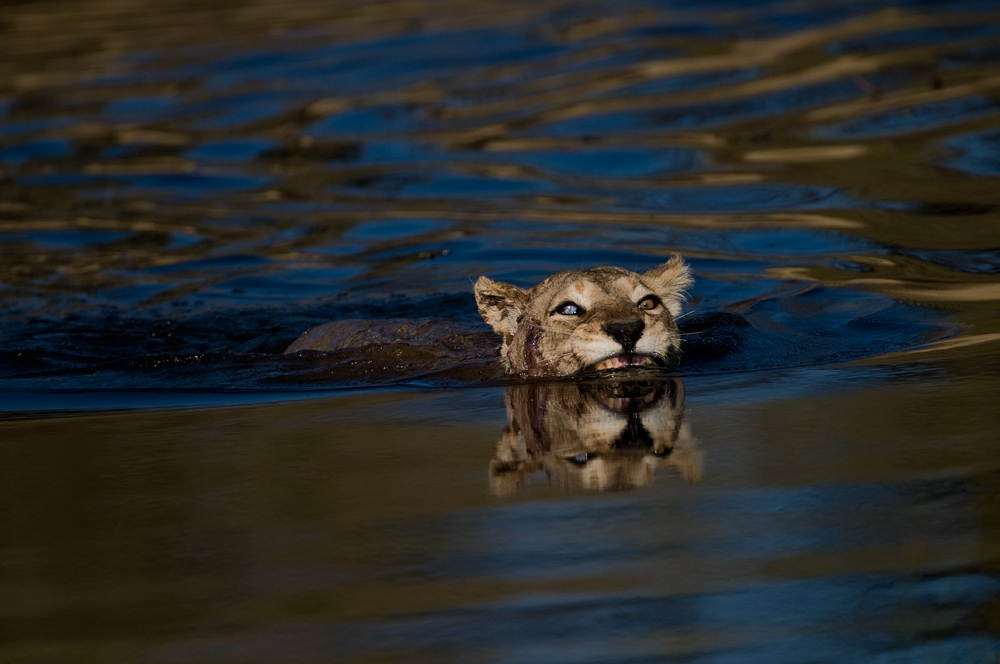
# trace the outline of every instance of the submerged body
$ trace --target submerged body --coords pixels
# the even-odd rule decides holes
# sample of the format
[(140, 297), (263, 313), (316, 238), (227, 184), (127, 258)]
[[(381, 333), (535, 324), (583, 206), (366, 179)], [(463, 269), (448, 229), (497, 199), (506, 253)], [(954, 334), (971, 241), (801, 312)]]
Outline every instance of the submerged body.
[(694, 282), (689, 268), (676, 253), (669, 261), (641, 274), (616, 267), (599, 267), (588, 270), (569, 270), (554, 274), (529, 290), (483, 277), (476, 282), (475, 293), (479, 310), (485, 321), (502, 337), (501, 360), (507, 372), (538, 376), (566, 376), (587, 371), (602, 371), (636, 366), (665, 367), (674, 364), (679, 356), (681, 336), (676, 323), (686, 290)]

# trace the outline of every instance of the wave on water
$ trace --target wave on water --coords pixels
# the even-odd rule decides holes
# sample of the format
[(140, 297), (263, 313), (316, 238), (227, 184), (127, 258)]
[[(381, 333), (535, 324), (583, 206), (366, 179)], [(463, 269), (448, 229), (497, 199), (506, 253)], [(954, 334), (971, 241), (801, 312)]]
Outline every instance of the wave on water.
[[(527, 286), (558, 270), (608, 264), (643, 270), (679, 250), (695, 268), (681, 373), (690, 375), (842, 362), (905, 350), (957, 332), (963, 317), (995, 287), (996, 203), (991, 182), (997, 171), (999, 17), (988, 3), (821, 3), (813, 8), (723, 2), (692, 9), (666, 4), (546, 2), (497, 6), (444, 2), (431, 15), (421, 3), (321, 6), (308, 2), (256, 3), (252, 12), (225, 5), (213, 10), (87, 0), (55, 14), (44, 3), (20, 3), (5, 10), (0, 85), (0, 378), (3, 390), (172, 389), (265, 391), (414, 385), (457, 386), (497, 382), (491, 339), (475, 313), (470, 284), (482, 274)], [(304, 329), (329, 320), (448, 320), (468, 337), (463, 351), (393, 344), (325, 356), (289, 357), (280, 354)], [(74, 44), (68, 27), (92, 14), (93, 45)]]

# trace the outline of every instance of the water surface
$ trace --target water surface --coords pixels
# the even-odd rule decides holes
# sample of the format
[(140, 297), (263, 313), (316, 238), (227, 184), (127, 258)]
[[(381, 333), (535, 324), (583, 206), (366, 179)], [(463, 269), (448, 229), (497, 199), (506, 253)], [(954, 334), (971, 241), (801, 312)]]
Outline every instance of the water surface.
[[(278, 662), (998, 661), (997, 497), (1000, 258), (1000, 14), (992, 2), (677, 3), (657, 2), (168, 3), (46, 1), (5, 6), (0, 29), (0, 434), (6, 456), (0, 481), (0, 658), (5, 661)], [(557, 270), (608, 264), (643, 270), (682, 252), (697, 276), (682, 323), (686, 351), (676, 375), (651, 377), (649, 385), (521, 384), (502, 377), (470, 289), (480, 274), (528, 286)], [(313, 324), (346, 320), (447, 320), (468, 344), (383, 345), (329, 354), (282, 354)]]

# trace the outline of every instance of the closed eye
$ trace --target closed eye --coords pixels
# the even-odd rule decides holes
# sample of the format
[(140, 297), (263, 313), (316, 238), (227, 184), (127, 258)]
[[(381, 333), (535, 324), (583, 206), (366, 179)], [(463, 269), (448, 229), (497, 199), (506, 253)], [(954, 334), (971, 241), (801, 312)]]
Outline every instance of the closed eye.
[(582, 315), (585, 311), (583, 307), (571, 301), (567, 301), (559, 305), (553, 310), (552, 315), (557, 314), (569, 316), (577, 316)]
[(640, 310), (647, 311), (652, 311), (662, 305), (662, 301), (655, 295), (648, 295), (639, 301), (637, 305)]

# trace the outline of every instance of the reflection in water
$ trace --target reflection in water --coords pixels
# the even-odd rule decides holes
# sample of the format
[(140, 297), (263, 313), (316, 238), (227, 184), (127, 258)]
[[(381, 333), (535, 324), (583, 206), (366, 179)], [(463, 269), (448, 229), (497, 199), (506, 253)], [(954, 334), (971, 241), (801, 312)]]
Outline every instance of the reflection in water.
[(520, 488), (534, 472), (544, 472), (550, 482), (564, 488), (604, 491), (626, 489), (650, 484), (658, 467), (673, 467), (690, 483), (700, 478), (703, 453), (684, 421), (684, 385), (679, 379), (657, 380), (639, 380), (626, 378), (585, 382), (531, 383), (507, 387), (505, 399), (509, 423), (495, 449), (489, 469), (491, 490), (498, 495), (508, 495)]

